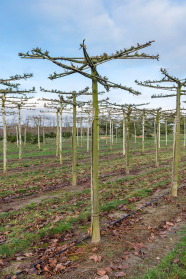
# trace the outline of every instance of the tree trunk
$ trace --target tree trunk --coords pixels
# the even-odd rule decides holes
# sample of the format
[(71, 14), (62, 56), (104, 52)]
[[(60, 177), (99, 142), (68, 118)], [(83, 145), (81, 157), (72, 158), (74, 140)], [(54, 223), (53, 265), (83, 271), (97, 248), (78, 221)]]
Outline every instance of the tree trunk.
[(6, 156), (7, 152), (7, 139), (6, 126), (5, 111), (5, 99), (6, 101), (5, 93), (3, 93), (2, 100), (2, 112), (3, 128), (3, 172), (6, 173), (7, 167), (7, 160)]
[(46, 142), (45, 141), (45, 130), (43, 126), (43, 144), (44, 146)]
[(106, 122), (106, 146), (107, 144), (107, 120)]
[(165, 127), (166, 139), (166, 146), (167, 144), (167, 119), (165, 122)]
[(184, 118), (184, 148), (185, 146), (185, 116)]
[(143, 112), (142, 126), (142, 152), (144, 152), (144, 132), (145, 120), (145, 116)]
[(59, 152), (59, 118), (58, 109), (56, 113), (57, 118), (57, 122), (56, 133), (56, 156), (58, 156)]
[(135, 143), (136, 145), (136, 130), (135, 121), (134, 123), (134, 131)]
[(60, 164), (62, 164), (62, 110), (63, 108), (61, 103), (60, 106), (61, 104), (60, 115), (60, 120), (59, 135), (59, 143), (60, 157)]
[[(100, 241), (100, 235), (99, 216), (99, 193), (98, 172), (98, 162), (99, 158), (98, 143), (99, 138), (98, 131), (98, 90), (97, 81), (96, 79), (92, 79), (92, 86), (93, 106), (93, 112), (92, 133), (92, 156), (91, 177), (91, 227), (92, 243), (96, 243)], [(91, 71), (92, 76), (96, 76), (96, 72), (92, 70)]]
[(18, 115), (19, 129), (19, 159), (22, 159), (22, 147), (21, 132), (21, 121), (20, 112), (20, 108), (18, 105)]
[(24, 145), (26, 145), (26, 128), (25, 126), (24, 133)]
[(156, 122), (154, 120), (154, 143), (156, 146)]
[(125, 151), (125, 136), (126, 138), (125, 131), (125, 114), (123, 111), (123, 154), (124, 156), (126, 152)]
[(160, 148), (160, 121), (159, 123), (159, 150)]
[(111, 133), (112, 135), (111, 130), (112, 132), (111, 123), (111, 117), (110, 119), (110, 150), (112, 150), (112, 138)]
[(128, 113), (127, 116), (127, 133), (126, 148), (126, 174), (129, 174), (129, 140), (130, 126), (130, 113)]
[(98, 121), (98, 151), (99, 149), (99, 140), (100, 142), (99, 135), (99, 118)]
[(72, 166), (72, 185), (75, 186), (76, 184), (76, 164), (77, 166), (76, 157), (76, 92), (74, 92), (73, 97), (73, 125), (72, 142), (72, 155), (73, 159)]
[(89, 150), (89, 131), (90, 119), (90, 115), (88, 112), (88, 116), (87, 129), (87, 153)]
[(79, 146), (79, 142), (78, 131), (78, 120), (77, 122), (77, 146)]
[(18, 132), (18, 128), (16, 124), (16, 132), (17, 144), (17, 148), (19, 145)]
[(82, 146), (82, 139), (83, 141), (82, 134), (83, 134), (82, 131), (82, 116), (81, 119), (81, 148)]
[(40, 150), (40, 131), (39, 118), (38, 120), (38, 146)]
[(180, 135), (180, 103), (181, 87), (182, 86), (178, 85), (177, 92), (176, 109), (176, 113), (174, 129), (174, 133), (173, 150), (173, 154), (172, 173), (172, 180), (170, 194), (174, 196), (177, 196), (178, 177), (178, 169), (179, 153)]
[(156, 121), (156, 167), (160, 166), (159, 165), (159, 131), (160, 133), (159, 128), (160, 116), (160, 112), (158, 111), (157, 110)]

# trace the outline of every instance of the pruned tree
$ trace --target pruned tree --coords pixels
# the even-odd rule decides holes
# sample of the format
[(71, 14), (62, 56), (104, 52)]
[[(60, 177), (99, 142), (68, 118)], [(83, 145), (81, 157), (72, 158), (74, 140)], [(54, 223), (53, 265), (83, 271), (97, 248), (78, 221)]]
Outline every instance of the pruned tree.
[(25, 95), (26, 93), (35, 92), (35, 88), (34, 87), (30, 90), (18, 90), (19, 83), (11, 83), (17, 80), (25, 79), (29, 78), (33, 76), (33, 74), (23, 74), (25, 75), (20, 76), (22, 75), (9, 76), (11, 77), (7, 79), (0, 79), (0, 84), (5, 86), (8, 88), (4, 89), (0, 89), (0, 95), (2, 112), (3, 126), (3, 171), (6, 172), (7, 168), (7, 160), (6, 156), (7, 150), (7, 143), (6, 124), (5, 113), (6, 103), (9, 98), (9, 93), (12, 97), (12, 94), (18, 94)]
[[(142, 82), (136, 81), (137, 84), (140, 85), (152, 88), (161, 89), (163, 90), (174, 91), (174, 93), (168, 94), (161, 94), (157, 95), (155, 94), (150, 97), (153, 98), (159, 98), (172, 97), (176, 97), (176, 109), (175, 124), (174, 132), (173, 153), (172, 174), (172, 180), (170, 192), (172, 196), (177, 196), (178, 178), (178, 165), (180, 150), (180, 99), (181, 95), (186, 95), (186, 90), (183, 90), (182, 87), (186, 87), (186, 79), (183, 80), (183, 81), (179, 79), (168, 74), (167, 70), (162, 68), (160, 69), (161, 73), (165, 76), (160, 80), (156, 80), (150, 81), (150, 80)], [(168, 82), (174, 83), (173, 86), (161, 86), (157, 83), (163, 83), (163, 82), (167, 83)]]
[[(95, 243), (100, 241), (99, 214), (99, 200), (98, 167), (98, 102), (98, 83), (104, 86), (107, 91), (111, 88), (118, 88), (126, 90), (131, 93), (137, 95), (140, 93), (130, 88), (109, 81), (106, 77), (102, 77), (97, 71), (96, 67), (101, 64), (115, 59), (158, 59), (160, 55), (153, 56), (147, 55), (144, 53), (138, 55), (138, 50), (142, 49), (151, 45), (152, 41), (142, 45), (138, 44), (137, 43), (137, 47), (132, 46), (131, 48), (118, 51), (114, 54), (109, 55), (105, 53), (103, 55), (90, 57), (87, 52), (86, 47), (83, 39), (83, 44), (79, 45), (83, 50), (84, 57), (80, 58), (56, 57), (51, 57), (48, 51), (43, 52), (38, 48), (32, 50), (32, 54), (26, 53), (27, 54), (19, 53), (20, 58), (27, 58), (46, 59), (50, 61), (60, 67), (66, 70), (64, 72), (59, 74), (55, 73), (49, 76), (51, 80), (73, 74), (74, 73), (78, 73), (92, 80), (92, 87), (93, 109), (92, 134), (92, 159), (91, 182), (91, 205), (92, 209), (91, 228), (92, 242)], [(62, 59), (71, 63), (71, 65), (67, 65), (57, 61)], [(77, 67), (72, 63), (81, 64), (81, 66)], [(91, 69), (91, 74), (86, 72), (87, 69)]]
[[(34, 97), (21, 97), (23, 98), (17, 97), (12, 97), (14, 98), (10, 100), (10, 99), (8, 100), (9, 108), (13, 109), (17, 108), (18, 110), (18, 131), (20, 132), (16, 133), (19, 135), (19, 145), (18, 143), (19, 149), (19, 159), (22, 159), (22, 143), (21, 126), (21, 109), (34, 110), (31, 108), (36, 107), (37, 102), (32, 103), (28, 103), (28, 100), (32, 99)], [(25, 142), (26, 140), (26, 134), (25, 136)], [(17, 138), (18, 140), (18, 137)]]

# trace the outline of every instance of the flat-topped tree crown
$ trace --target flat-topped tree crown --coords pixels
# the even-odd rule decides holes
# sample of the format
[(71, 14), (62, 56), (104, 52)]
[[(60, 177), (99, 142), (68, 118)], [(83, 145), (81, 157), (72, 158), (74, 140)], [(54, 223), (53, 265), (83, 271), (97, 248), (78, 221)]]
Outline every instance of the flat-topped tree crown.
[[(150, 41), (142, 45), (138, 44), (137, 47), (131, 47), (131, 48), (118, 51), (114, 54), (108, 55), (105, 53), (103, 55), (95, 56), (89, 56), (86, 50), (86, 47), (83, 39), (83, 44), (80, 44), (84, 54), (84, 58), (51, 57), (48, 51), (43, 52), (41, 49), (37, 48), (32, 50), (32, 54), (27, 53), (25, 54), (21, 53), (17, 54), (22, 58), (42, 59), (46, 59), (61, 67), (65, 69), (64, 73), (58, 74), (55, 71), (54, 74), (49, 76), (51, 80), (69, 75), (74, 73), (78, 73), (84, 76), (92, 79), (96, 79), (100, 84), (104, 86), (107, 91), (111, 88), (118, 88), (126, 90), (131, 93), (135, 95), (139, 95), (139, 92), (125, 86), (120, 85), (109, 81), (106, 77), (101, 77), (97, 71), (96, 66), (114, 59), (159, 59), (159, 55), (153, 56), (155, 55), (148, 55), (144, 53), (138, 55), (137, 51), (146, 47), (150, 46), (153, 41)], [(90, 69), (96, 73), (96, 76), (85, 72), (86, 69)], [(67, 65), (57, 61), (60, 60), (70, 61), (71, 65)], [(74, 65), (73, 63), (81, 64), (83, 65), (79, 67)]]

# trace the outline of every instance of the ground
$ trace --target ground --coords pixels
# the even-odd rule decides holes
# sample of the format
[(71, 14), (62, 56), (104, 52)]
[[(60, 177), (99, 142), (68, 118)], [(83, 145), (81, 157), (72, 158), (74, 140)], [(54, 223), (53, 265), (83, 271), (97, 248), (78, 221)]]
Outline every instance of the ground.
[[(1, 201), (0, 208), (1, 225), (0, 230), (0, 259), (1, 277), (5, 278), (22, 270), (26, 271), (15, 278), (103, 278), (185, 278), (185, 266), (182, 262), (186, 249), (184, 243), (186, 207), (186, 186), (178, 191), (178, 197), (174, 198), (168, 194), (171, 183), (172, 139), (171, 134), (166, 147), (163, 136), (161, 140), (160, 157), (160, 166), (155, 168), (155, 147), (153, 139), (145, 140), (145, 153), (142, 152), (141, 138), (137, 139), (136, 145), (131, 138), (130, 145), (130, 175), (125, 174), (125, 158), (122, 154), (122, 139), (118, 139), (111, 151), (108, 138), (108, 147), (105, 143), (104, 136), (100, 141), (99, 174), (100, 190), (100, 222), (101, 228), (107, 228), (101, 231), (101, 242), (96, 245), (91, 244), (91, 237), (84, 241), (51, 258), (56, 253), (90, 235), (90, 171), (91, 153), (87, 152), (85, 138), (81, 148), (79, 142), (78, 151), (77, 171), (78, 177), (77, 186), (71, 187), (71, 140), (65, 139), (63, 143), (63, 166), (59, 162), (59, 157), (55, 157), (55, 141), (51, 139), (39, 150), (36, 145), (27, 144), (23, 148), (23, 159), (18, 161), (18, 147), (10, 143), (8, 147), (8, 170), (5, 175), (1, 170), (0, 197)], [(181, 160), (179, 164), (179, 185), (183, 186), (186, 180), (185, 149), (181, 144)], [(120, 221), (123, 217), (159, 197), (165, 193), (167, 194), (149, 205)], [(30, 265), (43, 261), (34, 267)], [(2, 152), (2, 141), (1, 146), (0, 152)], [(116, 221), (115, 225), (110, 225)]]

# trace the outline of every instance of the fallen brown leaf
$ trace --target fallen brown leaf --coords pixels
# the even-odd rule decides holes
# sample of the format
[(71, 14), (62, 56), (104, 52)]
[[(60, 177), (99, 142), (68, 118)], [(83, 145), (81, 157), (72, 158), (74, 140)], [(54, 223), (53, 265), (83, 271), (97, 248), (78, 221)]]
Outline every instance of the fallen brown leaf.
[(97, 270), (97, 274), (101, 276), (105, 275), (106, 274), (106, 270), (102, 268), (98, 269)]
[(176, 263), (178, 263), (180, 260), (176, 258), (175, 258), (173, 262)]
[(90, 256), (89, 259), (93, 259), (95, 262), (96, 263), (101, 261), (102, 257), (99, 255), (92, 255), (94, 256)]
[(126, 273), (122, 272), (116, 272), (113, 274), (115, 278), (116, 276), (117, 278), (126, 276)]
[(108, 275), (104, 275), (104, 276), (98, 278), (97, 276), (95, 279), (109, 279)]
[(129, 264), (127, 262), (123, 267), (123, 269), (128, 269), (129, 268)]

